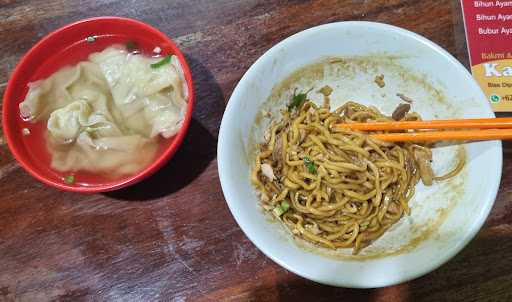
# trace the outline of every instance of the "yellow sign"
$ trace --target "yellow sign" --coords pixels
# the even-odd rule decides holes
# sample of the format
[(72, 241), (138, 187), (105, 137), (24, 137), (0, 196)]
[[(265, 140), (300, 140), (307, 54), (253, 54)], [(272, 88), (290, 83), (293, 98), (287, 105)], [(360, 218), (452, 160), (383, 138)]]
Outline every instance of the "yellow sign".
[(474, 77), (480, 85), (492, 106), (494, 111), (500, 112), (501, 111), (512, 111), (512, 59), (502, 59), (504, 60), (490, 61), (473, 66), (472, 67), (472, 73)]

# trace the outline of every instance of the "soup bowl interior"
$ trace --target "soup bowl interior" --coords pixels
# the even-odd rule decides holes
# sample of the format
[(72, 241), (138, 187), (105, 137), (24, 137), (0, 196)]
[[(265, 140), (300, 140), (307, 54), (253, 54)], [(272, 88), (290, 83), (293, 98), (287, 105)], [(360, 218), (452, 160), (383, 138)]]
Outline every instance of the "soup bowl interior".
[[(313, 89), (309, 95), (314, 102), (321, 103), (322, 97), (317, 89), (328, 84), (333, 90), (331, 97), (332, 109), (350, 100), (374, 106), (389, 115), (401, 101), (396, 93), (401, 93), (413, 99), (412, 108), (426, 119), (465, 117), (494, 117), (486, 98), (465, 68), (449, 54), (437, 45), (414, 33), (388, 25), (365, 22), (342, 22), (319, 26), (296, 34), (277, 44), (256, 61), (239, 82), (230, 99), (221, 124), (218, 148), (219, 173), (224, 196), (235, 219), (250, 240), (264, 253), (280, 265), (306, 278), (329, 285), (349, 287), (381, 287), (403, 282), (430, 272), (451, 258), (466, 245), (482, 226), (494, 202), (500, 181), (502, 160), (501, 143), (497, 141), (475, 142), (465, 144), (446, 142), (435, 146), (433, 168), (439, 174), (452, 168), (462, 153), (466, 159), (465, 168), (458, 176), (430, 187), (418, 183), (414, 197), (410, 202), (411, 214), (404, 217), (381, 237), (358, 255), (352, 255), (349, 249), (329, 251), (295, 239), (283, 227), (261, 209), (257, 195), (250, 181), (250, 172), (253, 164), (256, 147), (271, 119), (264, 117), (268, 111), (275, 117), (288, 102), (294, 89), (305, 90)], [(384, 75), (385, 87), (379, 87), (374, 81), (375, 75)]]
[[(178, 148), (186, 133), (192, 114), (194, 95), (191, 73), (185, 58), (173, 41), (160, 31), (146, 24), (136, 20), (118, 17), (99, 17), (79, 21), (61, 28), (49, 34), (28, 51), (16, 67), (8, 83), (3, 103), (3, 131), (10, 150), (16, 159), (28, 172), (39, 180), (47, 184), (63, 190), (82, 192), (101, 192), (119, 189), (144, 179), (156, 171), (169, 160)], [(25, 121), (20, 117), (19, 105), (24, 99), (28, 91), (28, 83), (46, 78), (64, 66), (76, 64), (81, 61), (86, 60), (91, 53), (98, 52), (112, 45), (130, 43), (137, 46), (137, 50), (145, 54), (154, 55), (153, 50), (158, 46), (161, 50), (161, 54), (172, 54), (177, 56), (183, 69), (188, 90), (187, 108), (182, 126), (177, 135), (169, 139), (159, 138), (159, 149), (153, 161), (141, 171), (133, 175), (114, 178), (107, 174), (103, 175), (78, 172), (80, 176), (75, 183), (66, 183), (63, 179), (66, 175), (50, 168), (51, 156), (48, 151), (42, 134), (45, 130), (46, 125), (40, 122), (35, 125)], [(25, 128), (30, 129), (31, 135), (22, 135)]]

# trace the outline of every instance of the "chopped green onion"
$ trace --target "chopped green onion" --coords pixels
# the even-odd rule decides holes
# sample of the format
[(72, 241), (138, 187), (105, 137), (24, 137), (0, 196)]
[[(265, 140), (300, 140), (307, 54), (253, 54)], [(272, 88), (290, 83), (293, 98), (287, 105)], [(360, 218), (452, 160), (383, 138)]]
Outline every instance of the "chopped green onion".
[(283, 201), (281, 204), (276, 206), (273, 210), (273, 214), (277, 217), (279, 217), (289, 210), (290, 206), (290, 205), (287, 201)]
[(64, 177), (64, 181), (68, 184), (73, 184), (75, 181), (75, 177), (72, 175), (68, 175)]
[(292, 100), (292, 101), (288, 106), (288, 111), (291, 111), (292, 109), (300, 107), (306, 100), (307, 98), (307, 93), (302, 93), (296, 94), (294, 93)]
[(97, 37), (95, 36), (89, 36), (85, 39), (86, 41), (86, 42), (90, 43), (95, 41)]
[(89, 133), (93, 133), (100, 130), (100, 128), (86, 127), (85, 130), (85, 132)]
[(272, 212), (273, 212), (273, 213), (276, 217), (280, 217), (285, 212), (281, 206), (279, 205), (275, 207)]
[(126, 44), (126, 49), (129, 51), (133, 51), (137, 49), (138, 47), (137, 43), (133, 41), (128, 41)]
[(172, 56), (170, 55), (168, 55), (161, 60), (157, 62), (150, 65), (152, 69), (153, 68), (158, 68), (166, 64), (170, 63)]
[(281, 204), (281, 207), (284, 212), (288, 211), (290, 207), (290, 205), (287, 201), (283, 201)]
[(317, 169), (315, 165), (311, 159), (307, 157), (304, 157), (304, 163), (309, 172), (313, 174), (317, 174)]

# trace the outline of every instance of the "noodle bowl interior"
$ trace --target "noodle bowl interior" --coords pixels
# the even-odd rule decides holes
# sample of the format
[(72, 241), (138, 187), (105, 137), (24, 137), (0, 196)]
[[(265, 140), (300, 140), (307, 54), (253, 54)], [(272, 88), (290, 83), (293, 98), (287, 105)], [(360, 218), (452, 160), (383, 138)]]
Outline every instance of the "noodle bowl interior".
[(294, 93), (289, 105), (281, 110), (281, 117), (272, 121), (265, 134), (264, 141), (258, 147), (251, 176), (252, 182), (260, 196), (262, 207), (280, 220), (295, 236), (319, 246), (331, 249), (352, 248), (355, 255), (381, 236), (404, 216), (410, 213), (409, 202), (414, 195), (416, 185), (420, 180), (427, 186), (454, 176), (463, 169), (464, 161), (460, 160), (453, 170), (442, 176), (435, 176), (431, 167), (432, 153), (430, 144), (418, 142), (391, 143), (369, 138), (366, 133), (332, 127), (338, 123), (402, 120), (412, 121), (421, 119), (420, 114), (408, 112), (411, 107), (401, 103), (391, 116), (386, 116), (375, 107), (349, 102), (331, 111), (329, 99), (330, 87), (326, 86), (319, 90), (324, 96), (323, 106), (317, 106), (308, 99), (308, 93)]

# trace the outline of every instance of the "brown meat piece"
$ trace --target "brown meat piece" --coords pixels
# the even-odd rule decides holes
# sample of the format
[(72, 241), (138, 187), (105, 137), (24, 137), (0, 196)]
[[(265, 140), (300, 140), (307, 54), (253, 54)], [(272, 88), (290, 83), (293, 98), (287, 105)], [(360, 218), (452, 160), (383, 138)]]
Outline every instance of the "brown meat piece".
[(392, 114), (392, 119), (398, 121), (404, 118), (406, 114), (410, 111), (411, 107), (411, 105), (409, 104), (399, 104)]
[(385, 87), (384, 76), (382, 73), (381, 75), (377, 75), (374, 80), (375, 83), (381, 88)]
[(416, 161), (422, 181), (426, 186), (428, 186), (432, 185), (434, 174), (431, 165), (432, 155), (431, 153), (424, 150), (419, 149), (415, 149), (413, 152), (414, 160)]

